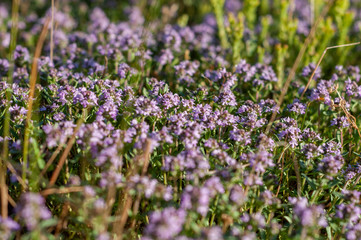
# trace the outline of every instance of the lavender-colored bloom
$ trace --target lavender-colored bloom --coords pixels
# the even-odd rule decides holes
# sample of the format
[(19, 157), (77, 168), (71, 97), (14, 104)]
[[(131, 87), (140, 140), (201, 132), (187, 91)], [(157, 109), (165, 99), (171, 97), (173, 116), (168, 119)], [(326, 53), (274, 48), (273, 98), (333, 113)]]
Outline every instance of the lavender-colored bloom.
[(161, 51), (161, 55), (158, 57), (158, 61), (161, 67), (167, 64), (170, 64), (174, 58), (174, 56), (171, 50), (167, 48), (168, 49), (164, 49)]
[(237, 0), (226, 0), (225, 3), (224, 7), (226, 11), (236, 13), (241, 9), (242, 5), (241, 1)]
[(149, 223), (145, 230), (145, 237), (149, 239), (154, 239), (167, 240), (174, 239), (182, 230), (183, 224), (185, 223), (186, 213), (184, 210), (180, 209), (178, 210), (172, 207), (169, 207), (159, 211), (152, 212), (149, 218)]
[(221, 150), (222, 149), (216, 149), (211, 152), (211, 154), (212, 156), (219, 160), (221, 164), (226, 164), (230, 166), (234, 166), (236, 164), (236, 160), (229, 156), (226, 152)]
[(262, 133), (258, 136), (257, 143), (257, 145), (256, 145), (258, 149), (263, 150), (268, 150), (273, 151), (274, 147), (275, 147), (275, 143), (273, 139)]
[(325, 173), (325, 174), (328, 179), (332, 179), (333, 176), (337, 175), (337, 174), (341, 169), (343, 167), (344, 161), (342, 156), (340, 155), (335, 155), (335, 156), (327, 154), (321, 161), (318, 166), (318, 170), (319, 170)]
[[(307, 77), (307, 78), (311, 77), (312, 74), (316, 67), (317, 66), (313, 63), (310, 63), (308, 66), (304, 67), (302, 71), (302, 75), (303, 77)], [(319, 79), (321, 76), (321, 69), (322, 68), (318, 67), (313, 78), (315, 80)]]
[(244, 82), (252, 82), (253, 87), (254, 86), (263, 86), (267, 83), (272, 82), (277, 82), (278, 80), (276, 75), (272, 67), (258, 63), (256, 65), (252, 66), (251, 66), (244, 61), (246, 60), (241, 60), (241, 62), (237, 65), (236, 66), (236, 73), (241, 74)]
[(325, 143), (324, 142), (321, 146), (322, 150), (321, 152), (325, 155), (341, 156), (341, 144), (334, 141), (330, 141)]
[(97, 236), (97, 240), (110, 240), (111, 239), (109, 235), (109, 233), (102, 233)]
[(238, 206), (242, 205), (247, 199), (247, 197), (244, 190), (241, 186), (237, 185), (236, 185), (231, 188), (229, 198), (232, 202)]
[(210, 168), (209, 163), (200, 152), (199, 149), (195, 150), (191, 149), (183, 151), (175, 157), (171, 156), (166, 157), (165, 159), (165, 163), (164, 170), (168, 171), (172, 171), (179, 170), (184, 171), (184, 169), (187, 173), (187, 178), (204, 177), (208, 169)]
[(193, 209), (203, 216), (206, 216), (209, 210), (209, 207), (210, 199), (212, 196), (212, 191), (211, 191), (206, 187), (193, 187), (192, 185), (188, 185), (183, 192), (181, 197), (181, 201), (180, 205), (182, 209), (187, 210)]
[(165, 109), (169, 109), (173, 107), (179, 106), (180, 102), (180, 98), (178, 94), (175, 94), (171, 92), (167, 92), (169, 93), (166, 93), (157, 97), (156, 101)]
[(352, 203), (358, 204), (360, 202), (361, 192), (360, 192), (356, 190), (349, 190), (343, 189), (342, 192), (343, 196), (344, 194), (344, 198), (347, 202), (348, 201)]
[(359, 96), (359, 87), (356, 81), (352, 81), (349, 77), (345, 82), (345, 90), (347, 95), (350, 96)]
[(301, 103), (299, 99), (295, 99), (292, 104), (287, 105), (288, 110), (291, 112), (295, 112), (297, 114), (305, 114), (306, 106), (302, 103)]
[(289, 202), (295, 207), (293, 208), (294, 218), (300, 219), (299, 220), (302, 226), (307, 227), (317, 226), (325, 227), (327, 226), (327, 222), (325, 216), (325, 212), (322, 206), (312, 205), (310, 207), (306, 198), (300, 198), (290, 197), (288, 198)]
[(360, 70), (358, 66), (348, 66), (347, 69), (347, 75), (352, 77), (352, 80), (353, 78), (356, 82), (360, 82), (359, 81), (361, 77)]
[(231, 90), (229, 89), (224, 89), (220, 94), (219, 96), (215, 97), (215, 102), (220, 102), (218, 103), (222, 106), (236, 106), (237, 104), (237, 102), (235, 96)]
[(249, 100), (248, 100), (243, 104), (245, 105), (241, 105), (237, 112), (241, 115), (240, 123), (241, 122), (243, 126), (252, 129), (262, 127), (265, 123), (266, 125), (266, 120), (265, 118), (261, 118), (261, 114), (262, 112), (261, 107), (257, 104)]
[(48, 124), (43, 126), (43, 131), (44, 131), (46, 135), (47, 147), (52, 148), (60, 144), (65, 144), (68, 138), (68, 137), (72, 136), (73, 132), (73, 131), (76, 126), (73, 122), (69, 121), (63, 121), (58, 124), (52, 125)]
[(282, 122), (278, 123), (276, 127), (279, 131), (279, 133), (278, 135), (280, 139), (284, 139), (285, 140), (289, 143), (292, 148), (294, 148), (298, 145), (299, 141), (301, 138), (301, 130), (297, 127), (297, 123), (294, 119), (287, 117), (287, 118), (280, 119), (282, 120)]
[(307, 128), (302, 131), (302, 140), (306, 142), (315, 142), (320, 141), (322, 140), (319, 134), (314, 131), (310, 130), (312, 129)]
[(309, 144), (305, 144), (302, 149), (302, 153), (304, 153), (306, 157), (306, 159), (311, 159), (316, 157), (320, 155), (321, 149), (321, 148), (312, 143), (307, 143)]
[(260, 103), (259, 104), (262, 108), (262, 112), (267, 113), (273, 112), (275, 111), (279, 112), (279, 109), (276, 102), (272, 99), (265, 99), (267, 100), (261, 99)]
[(45, 220), (51, 218), (51, 213), (47, 208), (45, 205), (45, 201), (44, 199), (40, 194), (34, 193), (28, 192), (30, 193), (24, 193), (21, 198), (21, 204), (18, 205), (18, 207), (17, 211), (21, 219), (25, 224), (28, 230), (31, 231), (35, 229), (38, 225), (40, 221)]
[(19, 45), (17, 46), (16, 47), (14, 53), (14, 59), (15, 63), (17, 66), (21, 66), (30, 61), (30, 57), (28, 49)]
[(189, 84), (190, 83), (194, 82), (193, 77), (200, 65), (198, 61), (190, 61), (186, 60), (181, 62), (177, 65), (175, 66), (174, 67), (176, 71), (176, 74), (180, 82), (185, 82)]
[(0, 59), (0, 77), (6, 76), (8, 72), (9, 67), (9, 63), (7, 59)]
[(134, 75), (136, 72), (136, 70), (130, 67), (128, 64), (124, 63), (120, 63), (118, 67), (118, 75), (119, 75), (121, 79), (125, 79), (126, 77)]
[(109, 20), (103, 11), (99, 8), (94, 8), (90, 15), (91, 24), (89, 27), (89, 31), (92, 32), (99, 33), (105, 31), (108, 26), (109, 26), (110, 22)]
[[(264, 228), (266, 223), (265, 219), (262, 215), (261, 213), (257, 212), (252, 214), (244, 213), (241, 217), (241, 222), (247, 225), (247, 229), (250, 230), (255, 227), (260, 228)], [(257, 229), (252, 229), (255, 230)]]
[(208, 228), (202, 230), (202, 239), (213, 240), (220, 240), (224, 239), (223, 236), (222, 230), (219, 226), (216, 226)]
[(360, 173), (361, 173), (361, 167), (358, 163), (356, 166), (348, 165), (346, 169), (341, 170), (342, 176), (344, 176), (346, 181), (350, 180), (354, 178)]
[(230, 131), (230, 138), (233, 140), (238, 142), (243, 145), (247, 145), (251, 143), (251, 132), (247, 131), (243, 129), (234, 128), (234, 129)]
[(12, 233), (20, 229), (20, 228), (19, 224), (10, 218), (4, 218), (0, 217), (0, 231), (1, 239), (7, 240), (5, 239), (10, 239)]
[(266, 168), (275, 166), (274, 162), (273, 164), (272, 154), (267, 152), (267, 151), (262, 150), (256, 153), (249, 153), (246, 155), (242, 155), (241, 158), (244, 161), (248, 161), (250, 165), (251, 168), (257, 173), (264, 173), (266, 170)]
[(333, 76), (330, 80), (322, 80), (318, 81), (316, 88), (310, 90), (310, 94), (309, 98), (311, 101), (322, 100), (326, 105), (331, 106), (332, 104), (332, 98), (330, 95), (330, 90), (335, 89), (336, 87), (335, 82), (338, 76), (334, 75)]
[(149, 99), (143, 96), (139, 96), (141, 97), (137, 98), (134, 104), (134, 105), (136, 108), (136, 113), (140, 115), (147, 116), (159, 116), (160, 112), (160, 108), (157, 106), (157, 102), (154, 100)]
[(341, 219), (350, 223), (354, 223), (360, 220), (361, 212), (361, 208), (354, 203), (347, 204), (343, 203), (339, 204), (341, 205), (337, 205), (336, 209), (335, 217)]
[(347, 240), (356, 240), (361, 238), (361, 223), (356, 223), (358, 224), (351, 225), (347, 225), (347, 230), (345, 236)]
[(180, 49), (181, 41), (181, 37), (179, 34), (174, 28), (169, 25), (167, 25), (164, 30), (164, 32), (161, 36), (161, 40), (167, 48), (174, 49), (172, 50), (179, 51)]
[(335, 126), (340, 129), (341, 128), (346, 128), (350, 126), (349, 122), (347, 118), (348, 117), (343, 116), (342, 117), (338, 117), (334, 118), (331, 122), (331, 126)]

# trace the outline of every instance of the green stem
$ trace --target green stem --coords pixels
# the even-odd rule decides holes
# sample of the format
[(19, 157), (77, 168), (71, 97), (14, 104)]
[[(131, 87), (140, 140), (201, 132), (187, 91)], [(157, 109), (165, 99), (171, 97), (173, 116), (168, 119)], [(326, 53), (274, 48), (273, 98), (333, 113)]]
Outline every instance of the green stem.
[(216, 20), (218, 28), (218, 32), (221, 43), (221, 46), (224, 48), (228, 48), (229, 44), (228, 41), (224, 24), (224, 16), (223, 9), (225, 1), (226, 0), (211, 0), (211, 3), (214, 9), (215, 17), (216, 15)]

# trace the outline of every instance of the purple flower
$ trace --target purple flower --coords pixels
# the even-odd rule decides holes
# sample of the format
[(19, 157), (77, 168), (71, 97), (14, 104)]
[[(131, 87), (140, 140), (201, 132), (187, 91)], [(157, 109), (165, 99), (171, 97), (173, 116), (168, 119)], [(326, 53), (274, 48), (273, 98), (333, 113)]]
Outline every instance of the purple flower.
[(161, 51), (161, 55), (158, 57), (158, 61), (161, 67), (167, 64), (170, 64), (174, 58), (174, 56), (171, 50), (167, 48), (168, 49), (164, 49)]
[(168, 207), (160, 211), (156, 211), (151, 213), (149, 219), (149, 223), (146, 227), (145, 232), (145, 237), (150, 239), (154, 239), (167, 240), (174, 239), (182, 230), (184, 222), (185, 224), (186, 212), (182, 209), (178, 210), (172, 207)]
[(302, 197), (298, 198), (292, 197), (288, 198), (289, 202), (293, 205), (293, 212), (294, 218), (298, 219), (303, 227), (307, 227), (318, 226), (325, 227), (327, 226), (327, 222), (325, 216), (325, 212), (322, 206), (313, 205), (309, 206), (307, 199)]
[(9, 67), (9, 63), (7, 59), (0, 59), (0, 77), (6, 76), (8, 72)]
[(234, 141), (238, 142), (243, 145), (247, 145), (251, 143), (251, 132), (247, 131), (243, 129), (234, 128), (234, 129), (230, 131), (230, 139), (234, 140)]
[(237, 185), (236, 185), (232, 187), (230, 191), (229, 199), (238, 206), (242, 205), (247, 199), (247, 195), (246, 197), (244, 190), (241, 186)]
[(332, 179), (333, 176), (337, 175), (337, 174), (341, 169), (343, 167), (344, 161), (343, 157), (341, 155), (337, 155), (333, 156), (334, 155), (327, 154), (321, 161), (318, 166), (318, 170), (319, 170), (325, 173), (325, 174), (328, 179)]
[(297, 147), (301, 138), (301, 130), (297, 127), (297, 123), (294, 119), (287, 117), (286, 118), (282, 118), (280, 123), (277, 124), (276, 128), (279, 132), (278, 136), (279, 136), (280, 139), (283, 139), (288, 142), (291, 147), (293, 148)]
[(302, 103), (301, 103), (299, 99), (294, 99), (293, 103), (288, 105), (287, 106), (288, 110), (291, 112), (295, 112), (297, 114), (305, 114), (306, 106)]
[(262, 150), (256, 153), (250, 153), (242, 155), (241, 158), (244, 161), (248, 161), (249, 163), (251, 168), (257, 173), (264, 173), (266, 170), (266, 168), (275, 166), (274, 162), (273, 164), (272, 154), (266, 151)]
[(12, 233), (20, 229), (20, 228), (19, 224), (10, 218), (5, 218), (5, 219), (0, 216), (0, 234), (2, 239), (10, 239)]
[(122, 80), (123, 79), (124, 79), (133, 75), (136, 73), (136, 70), (130, 67), (129, 66), (128, 64), (124, 63), (120, 63), (118, 67), (118, 74)]
[(302, 149), (302, 153), (305, 154), (306, 158), (307, 159), (311, 159), (316, 157), (320, 155), (321, 151), (322, 151), (321, 148), (312, 143), (307, 143), (309, 144), (305, 144)]
[(44, 199), (40, 194), (28, 192), (29, 193), (26, 193), (22, 194), (20, 202), (17, 211), (20, 217), (20, 218), (25, 224), (28, 230), (31, 231), (38, 227), (40, 221), (48, 219), (52, 217), (51, 213), (45, 205), (45, 201)]
[(180, 62), (179, 65), (174, 66), (175, 70), (176, 70), (176, 74), (180, 82), (185, 82), (189, 84), (190, 83), (194, 82), (194, 80), (192, 78), (197, 71), (200, 65), (198, 61), (190, 61), (187, 60)]
[(140, 96), (140, 97), (136, 99), (134, 104), (135, 108), (137, 114), (145, 116), (159, 116), (161, 111), (159, 107), (157, 106), (157, 102), (154, 100), (149, 99), (143, 96)]
[(30, 61), (30, 57), (28, 49), (19, 45), (17, 46), (16, 47), (14, 53), (14, 59), (15, 63), (17, 66), (21, 66)]
[[(316, 67), (317, 66), (313, 63), (310, 63), (309, 65), (303, 68), (302, 72), (302, 76), (307, 78), (311, 77), (312, 74)], [(318, 67), (316, 71), (314, 77), (313, 75), (313, 80), (316, 80), (320, 78), (321, 76), (321, 67)]]
[(346, 128), (350, 126), (349, 122), (347, 118), (348, 117), (343, 116), (342, 117), (338, 117), (334, 118), (331, 122), (331, 126), (335, 126), (340, 129), (341, 128)]
[(184, 190), (181, 197), (181, 201), (180, 205), (181, 209), (188, 210), (194, 210), (196, 211), (203, 216), (206, 216), (209, 210), (209, 207), (210, 199), (212, 196), (211, 191), (206, 187), (193, 187), (192, 185), (188, 185)]

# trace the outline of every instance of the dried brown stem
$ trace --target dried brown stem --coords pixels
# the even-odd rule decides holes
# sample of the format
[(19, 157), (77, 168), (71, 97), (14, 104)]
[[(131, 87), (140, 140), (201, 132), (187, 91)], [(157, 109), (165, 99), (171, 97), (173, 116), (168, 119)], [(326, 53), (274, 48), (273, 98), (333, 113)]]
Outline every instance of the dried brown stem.
[(44, 197), (52, 194), (65, 194), (73, 192), (80, 192), (84, 191), (84, 187), (82, 186), (71, 186), (73, 187), (63, 188), (59, 188), (61, 189), (55, 188), (49, 188), (44, 190), (39, 193)]
[[(125, 189), (124, 197), (125, 201), (122, 208), (119, 207), (115, 215), (121, 218), (113, 223), (113, 232), (116, 236), (116, 239), (122, 239), (122, 235), (124, 230), (124, 228), (128, 219), (128, 211), (132, 206), (133, 202), (133, 198), (129, 193), (129, 189)], [(141, 174), (143, 177), (146, 173), (149, 165), (151, 150), (151, 140), (147, 138), (145, 146), (144, 151), (138, 158), (135, 162), (138, 166), (132, 168), (128, 176), (128, 178), (132, 176), (138, 172), (141, 165), (139, 161), (143, 160), (141, 171)], [(142, 196), (138, 195), (133, 207), (134, 213), (132, 214), (136, 215), (139, 209), (139, 206), (141, 197)], [(136, 225), (136, 219), (133, 219), (131, 225), (134, 226)]]
[(52, 155), (48, 162), (46, 164), (44, 168), (40, 174), (40, 177), (39, 178), (45, 174), (47, 170), (52, 164), (56, 158), (60, 151), (63, 146), (60, 143), (57, 148), (53, 154)]
[(279, 162), (282, 157), (281, 170), (281, 174), (280, 181), (278, 185), (276, 196), (277, 197), (279, 193), (281, 185), (283, 179), (284, 163), (284, 154), (287, 149), (289, 146), (286, 147), (285, 146), (278, 161)]
[(30, 81), (30, 90), (28, 98), (28, 103), (26, 123), (24, 138), (23, 149), (23, 168), (22, 177), (25, 182), (26, 179), (28, 151), (30, 132), (30, 124), (32, 116), (32, 110), (34, 98), (36, 82), (37, 81), (38, 67), (38, 60), (40, 56), (45, 39), (48, 31), (48, 27), (50, 20), (49, 16), (46, 20), (37, 43), (31, 70)]
[(360, 44), (360, 42), (356, 42), (354, 43), (346, 44), (331, 46), (326, 48), (320, 58), (318, 62), (309, 79), (305, 88), (302, 93), (300, 98), (302, 99), (310, 84), (315, 74), (325, 55), (328, 50), (338, 48), (344, 47), (353, 46)]
[(86, 117), (87, 111), (86, 109), (83, 113), (83, 116), (77, 122), (77, 124), (76, 128), (75, 128), (72, 136), (68, 142), (66, 147), (63, 153), (60, 158), (58, 163), (54, 171), (50, 180), (49, 185), (50, 186), (54, 185), (66, 160), (68, 155), (69, 154), (72, 147), (75, 142), (76, 135), (81, 125), (84, 121)]
[(22, 186), (23, 189), (26, 190), (27, 190), (28, 186), (27, 185), (17, 173), (15, 169), (9, 161), (7, 161), (6, 164), (7, 167), (10, 171), (16, 178)]
[(69, 202), (65, 202), (63, 205), (62, 211), (60, 215), (60, 218), (56, 226), (55, 235), (55, 237), (59, 236), (60, 232), (63, 228), (66, 223), (66, 217), (69, 211), (70, 206)]

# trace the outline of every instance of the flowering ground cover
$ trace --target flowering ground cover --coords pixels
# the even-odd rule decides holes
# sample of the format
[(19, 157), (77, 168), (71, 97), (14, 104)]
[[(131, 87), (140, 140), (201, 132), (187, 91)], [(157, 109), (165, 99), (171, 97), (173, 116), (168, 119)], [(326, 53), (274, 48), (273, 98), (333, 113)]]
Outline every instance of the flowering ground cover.
[(0, 3), (0, 140), (1, 144), (0, 179), (0, 239), (158, 239), (162, 240), (179, 239), (361, 239), (361, 143), (360, 121), (361, 108), (360, 61), (361, 3), (357, 0), (203, 0), (197, 1), (181, 0), (83, 1), (79, 0), (45, 1), (12, 0)]

